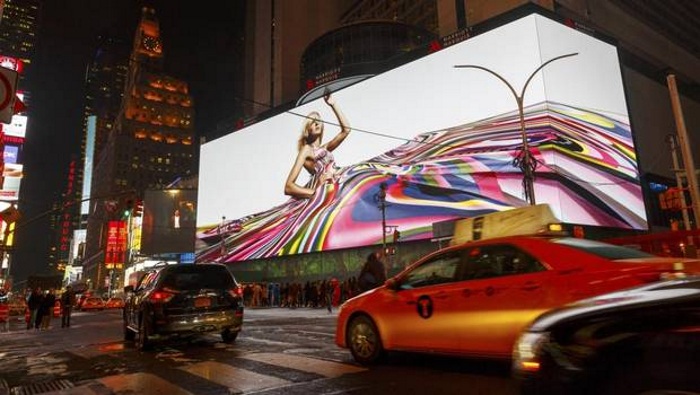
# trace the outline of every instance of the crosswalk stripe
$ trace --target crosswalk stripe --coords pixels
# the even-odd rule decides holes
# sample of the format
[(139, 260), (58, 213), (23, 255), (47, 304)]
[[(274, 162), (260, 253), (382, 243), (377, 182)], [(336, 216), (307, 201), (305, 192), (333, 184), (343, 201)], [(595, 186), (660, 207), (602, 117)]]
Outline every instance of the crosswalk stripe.
[(133, 373), (135, 374), (118, 375), (103, 377), (96, 380), (101, 383), (113, 391), (113, 393), (138, 394), (163, 395), (193, 395), (193, 394), (155, 375), (148, 373)]
[(241, 358), (303, 371), (318, 374), (328, 378), (335, 378), (350, 373), (356, 373), (368, 370), (367, 369), (353, 365), (307, 357), (297, 355), (270, 353), (252, 353), (238, 357)]
[(212, 361), (207, 361), (179, 368), (180, 369), (227, 387), (235, 392), (245, 392), (277, 387), (292, 383), (286, 380), (253, 372), (252, 371), (238, 368), (221, 363)]

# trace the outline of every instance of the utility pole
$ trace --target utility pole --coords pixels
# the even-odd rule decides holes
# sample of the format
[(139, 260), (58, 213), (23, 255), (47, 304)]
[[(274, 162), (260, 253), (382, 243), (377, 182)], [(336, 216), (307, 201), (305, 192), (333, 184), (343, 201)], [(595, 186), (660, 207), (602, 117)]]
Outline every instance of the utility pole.
[[(686, 231), (691, 229), (690, 226), (690, 221), (688, 211), (687, 204), (683, 190), (684, 187), (683, 176), (687, 176), (684, 171), (680, 168), (678, 160), (677, 151), (677, 144), (675, 135), (669, 135), (668, 138), (671, 147), (673, 170), (676, 179), (677, 187), (681, 189), (681, 193), (679, 195), (682, 208), (682, 215), (684, 224), (684, 228)], [(691, 245), (693, 244), (691, 236), (689, 239)]]
[(691, 201), (690, 207), (693, 211), (695, 229), (700, 229), (700, 195), (692, 152), (690, 148), (689, 141), (679, 96), (676, 84), (675, 74), (671, 73), (667, 75), (667, 81), (675, 120), (678, 137), (678, 142), (680, 147), (685, 170), (687, 184), (690, 191)]
[(382, 217), (382, 252), (386, 254), (386, 193), (387, 185), (384, 181), (380, 185), (380, 190), (377, 196), (378, 204), (381, 211)]
[(223, 228), (225, 224), (226, 218), (225, 216), (222, 216), (222, 220), (221, 224), (218, 229), (220, 238), (220, 257), (221, 255), (222, 259), (226, 252), (225, 242)]

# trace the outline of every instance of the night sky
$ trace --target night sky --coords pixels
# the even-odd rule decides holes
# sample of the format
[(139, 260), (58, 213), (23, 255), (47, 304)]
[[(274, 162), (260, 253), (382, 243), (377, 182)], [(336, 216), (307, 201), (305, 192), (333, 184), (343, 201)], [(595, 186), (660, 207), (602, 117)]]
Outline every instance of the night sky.
[(195, 101), (196, 119), (195, 127), (199, 136), (211, 133), (217, 123), (235, 115), (237, 86), (235, 76), (241, 74), (243, 10), (243, 0), (212, 1), (197, 2), (182, 0), (49, 0), (43, 2), (37, 48), (25, 86), (18, 87), (31, 93), (29, 121), (24, 149), (24, 178), (21, 186), (19, 207), (23, 215), (17, 230), (11, 273), (17, 283), (32, 274), (48, 274), (45, 260), (57, 234), (49, 230), (49, 218), (46, 214), (54, 203), (59, 201), (66, 188), (68, 168), (71, 158), (79, 159), (83, 125), (85, 90), (85, 72), (94, 55), (98, 36), (105, 35), (125, 38), (131, 43), (144, 5), (154, 7), (159, 20), (164, 47), (165, 73), (188, 82)]

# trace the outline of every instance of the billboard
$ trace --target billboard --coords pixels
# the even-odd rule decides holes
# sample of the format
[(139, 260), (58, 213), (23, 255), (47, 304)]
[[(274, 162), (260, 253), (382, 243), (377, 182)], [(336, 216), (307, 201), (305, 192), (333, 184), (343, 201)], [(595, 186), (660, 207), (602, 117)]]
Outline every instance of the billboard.
[(127, 221), (108, 221), (108, 229), (107, 238), (105, 246), (105, 268), (109, 270), (123, 268), (126, 258), (126, 250), (128, 234), (127, 231)]
[(173, 253), (180, 253), (193, 252), (196, 220), (196, 204), (197, 194), (195, 190), (173, 189), (161, 191), (146, 191), (143, 204), (143, 216), (140, 253), (147, 255)]
[(3, 178), (0, 193), (0, 200), (5, 201), (17, 201), (19, 196), (20, 186), (23, 175), (23, 165), (14, 163), (5, 163), (3, 170)]
[[(578, 54), (550, 63), (530, 79), (523, 101), (527, 141), (537, 163), (534, 186), (537, 203), (548, 203), (557, 217), (564, 222), (635, 229), (648, 228), (617, 51), (615, 47), (539, 15), (530, 15), (334, 93), (327, 100), (321, 98), (202, 145), (200, 155), (197, 259), (227, 262), (380, 244), (383, 238), (382, 215), (390, 229), (399, 229), (402, 241), (432, 238), (432, 223), (511, 209), (527, 205), (523, 191), (523, 172), (516, 166), (523, 144), (517, 101), (507, 85), (485, 69), (495, 72), (519, 93), (532, 73), (551, 59), (568, 54)], [(380, 202), (381, 185), (386, 186), (384, 211)], [(458, 65), (475, 65), (486, 69), (454, 67)]]

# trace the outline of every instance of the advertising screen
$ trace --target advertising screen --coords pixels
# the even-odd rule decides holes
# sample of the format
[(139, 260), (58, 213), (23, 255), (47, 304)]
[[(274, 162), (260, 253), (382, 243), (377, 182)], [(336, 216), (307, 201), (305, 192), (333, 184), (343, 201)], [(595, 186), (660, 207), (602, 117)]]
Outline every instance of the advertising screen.
[[(548, 203), (557, 217), (563, 222), (634, 229), (647, 229), (638, 169), (616, 47), (538, 15), (530, 15), (369, 79), (202, 145), (201, 150), (197, 228), (197, 260), (235, 261), (381, 244), (384, 233), (398, 228), (402, 241), (432, 238), (432, 223), (511, 209), (528, 204), (523, 193), (523, 175), (517, 164), (522, 154), (523, 140), (516, 98), (504, 80), (518, 93), (537, 69), (550, 60), (567, 54), (577, 54), (553, 61), (534, 74), (525, 91), (523, 105), (527, 141), (536, 162), (534, 188), (537, 203)], [(467, 64), (478, 68), (456, 68)]]
[(13, 115), (10, 124), (2, 124), (2, 130), (6, 136), (23, 138), (26, 136), (27, 122), (27, 116), (21, 115)]
[(7, 201), (14, 201), (18, 200), (21, 181), (23, 174), (23, 165), (10, 163), (4, 163), (2, 186), (0, 190), (0, 200)]
[(143, 203), (143, 217), (141, 239), (141, 253), (149, 255), (156, 254), (193, 252), (196, 218), (196, 204), (197, 192), (193, 190), (172, 189), (164, 191), (147, 191)]
[(4, 163), (15, 164), (17, 163), (20, 147), (18, 146), (9, 145), (5, 145), (4, 149), (3, 156)]

